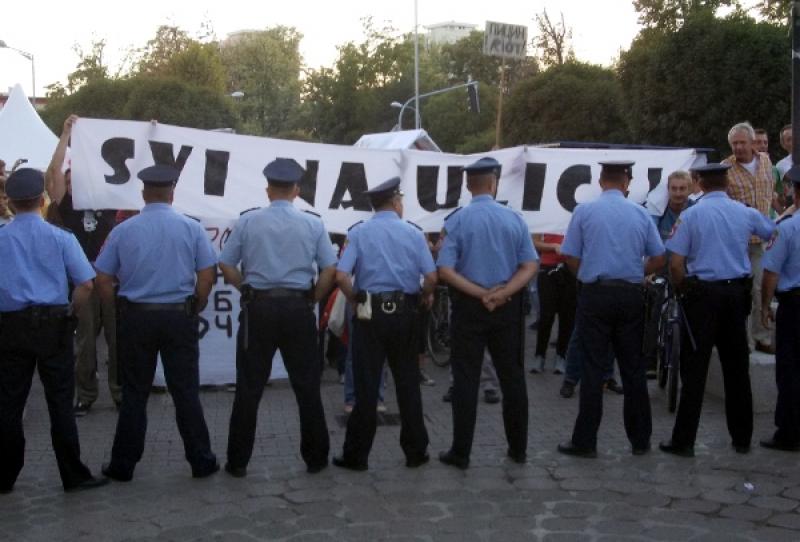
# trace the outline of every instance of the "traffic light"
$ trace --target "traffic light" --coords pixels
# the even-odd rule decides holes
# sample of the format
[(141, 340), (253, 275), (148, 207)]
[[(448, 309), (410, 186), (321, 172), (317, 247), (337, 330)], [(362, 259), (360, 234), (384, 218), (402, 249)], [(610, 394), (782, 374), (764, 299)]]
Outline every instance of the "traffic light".
[(478, 90), (478, 83), (479, 82), (475, 81), (467, 86), (467, 90), (469, 103), (469, 110), (474, 113), (480, 113), (479, 97)]

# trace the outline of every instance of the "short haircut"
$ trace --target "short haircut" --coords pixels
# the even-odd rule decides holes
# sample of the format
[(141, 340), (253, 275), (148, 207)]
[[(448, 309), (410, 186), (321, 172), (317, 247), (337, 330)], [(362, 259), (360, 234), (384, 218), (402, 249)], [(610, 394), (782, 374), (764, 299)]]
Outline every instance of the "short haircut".
[(733, 138), (737, 133), (741, 132), (745, 132), (750, 140), (753, 141), (755, 137), (755, 130), (749, 122), (742, 122), (738, 123), (731, 128), (728, 134), (728, 140), (729, 144), (731, 143)]
[(467, 173), (467, 184), (468, 188), (488, 188), (493, 180), (497, 178), (496, 172), (492, 171), (487, 172), (471, 173)]
[(715, 173), (711, 174), (701, 175), (700, 182), (708, 189), (714, 190), (725, 189), (728, 184), (728, 180), (727, 173)]
[(668, 176), (667, 188), (669, 188), (670, 184), (673, 179), (679, 179), (686, 180), (690, 185), (692, 181), (691, 175), (687, 171), (683, 170), (677, 170), (673, 172)]
[(161, 186), (145, 184), (143, 190), (144, 199), (162, 202), (168, 202), (170, 197), (174, 190), (174, 185)]
[(40, 207), (40, 203), (42, 196), (40, 195), (34, 198), (15, 200), (11, 200), (11, 204), (14, 209), (19, 212), (24, 212), (36, 210)]
[(781, 128), (780, 135), (780, 142), (783, 143), (784, 141), (784, 136), (785, 132), (790, 131), (792, 130), (792, 126), (791, 124), (787, 124)]

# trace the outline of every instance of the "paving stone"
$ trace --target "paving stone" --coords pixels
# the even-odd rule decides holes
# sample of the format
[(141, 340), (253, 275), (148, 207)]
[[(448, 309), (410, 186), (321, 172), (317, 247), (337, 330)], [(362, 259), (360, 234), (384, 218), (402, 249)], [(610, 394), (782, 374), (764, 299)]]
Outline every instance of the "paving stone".
[(796, 509), (798, 504), (796, 500), (773, 496), (757, 496), (750, 500), (750, 504), (757, 507), (770, 509), (779, 512), (788, 512)]
[(671, 508), (679, 511), (694, 512), (704, 514), (708, 514), (713, 513), (719, 510), (722, 504), (716, 502), (699, 499), (676, 499), (671, 503)]
[(747, 521), (763, 521), (772, 515), (772, 511), (767, 509), (751, 506), (752, 502), (747, 505), (738, 505), (724, 506), (719, 512), (722, 517), (742, 520)]
[(579, 533), (550, 533), (544, 535), (540, 540), (543, 542), (588, 542), (594, 539), (591, 535)]
[(597, 532), (602, 534), (625, 535), (639, 535), (645, 528), (640, 522), (632, 521), (610, 520), (596, 523), (593, 527)]
[[(598, 506), (594, 504), (579, 502), (568, 502), (560, 502), (555, 504), (552, 509), (552, 513), (559, 517), (570, 518), (582, 518), (591, 516), (597, 513), (598, 509)], [(565, 531), (569, 529), (561, 529)]]
[(791, 529), (800, 530), (800, 514), (778, 514), (771, 517), (767, 522), (769, 525)]
[(702, 499), (724, 504), (744, 504), (750, 497), (749, 495), (739, 492), (721, 489), (716, 489), (704, 492), (701, 496)]
[(702, 493), (700, 488), (688, 485), (669, 484), (667, 485), (658, 485), (654, 488), (656, 492), (672, 498), (689, 499), (697, 497)]
[(587, 520), (579, 518), (566, 518), (557, 517), (553, 518), (548, 518), (541, 520), (540, 527), (548, 531), (569, 531), (582, 532), (586, 530), (589, 525)]
[(687, 527), (667, 525), (658, 525), (649, 528), (642, 532), (642, 536), (648, 540), (661, 541), (684, 541), (689, 539), (696, 534), (696, 531)]
[(704, 533), (691, 539), (692, 542), (751, 542), (748, 537), (738, 535), (730, 533), (710, 533)]
[(583, 478), (578, 477), (574, 478), (567, 478), (560, 482), (560, 487), (565, 490), (570, 491), (591, 491), (596, 490), (603, 486), (603, 481), (595, 478)]
[(748, 536), (751, 540), (759, 542), (796, 542), (798, 538), (796, 531), (771, 527), (761, 527), (747, 532), (743, 534)]

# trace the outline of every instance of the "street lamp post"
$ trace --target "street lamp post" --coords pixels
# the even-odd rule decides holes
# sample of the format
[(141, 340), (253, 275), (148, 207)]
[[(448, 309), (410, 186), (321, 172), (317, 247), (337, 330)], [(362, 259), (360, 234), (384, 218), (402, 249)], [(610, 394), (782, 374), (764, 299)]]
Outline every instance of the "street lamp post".
[[(419, 94), (412, 97), (402, 104), (396, 101), (391, 103), (390, 106), (395, 108), (399, 107), (400, 109), (397, 125), (398, 129), (402, 130), (402, 120), (405, 109), (408, 108), (415, 110), (417, 120), (421, 119), (418, 107), (419, 101), (420, 99), (463, 88), (472, 87), (477, 89), (479, 82), (477, 81), (469, 81), (466, 83), (457, 85), (437, 90), (423, 94)], [(421, 129), (421, 123), (416, 122), (416, 128)], [(410, 105), (412, 101), (416, 103), (416, 108)]]
[(35, 77), (35, 68), (34, 55), (25, 51), (12, 47), (8, 46), (3, 40), (0, 40), (0, 48), (6, 48), (15, 51), (27, 59), (31, 61), (32, 79), (32, 104), (36, 109), (36, 100)]

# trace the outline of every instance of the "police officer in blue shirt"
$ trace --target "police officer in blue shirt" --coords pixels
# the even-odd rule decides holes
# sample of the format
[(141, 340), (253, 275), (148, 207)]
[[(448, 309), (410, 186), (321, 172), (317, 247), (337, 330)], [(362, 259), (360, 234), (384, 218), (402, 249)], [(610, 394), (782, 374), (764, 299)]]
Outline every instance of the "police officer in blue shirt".
[[(271, 206), (244, 213), (220, 253), (220, 267), (227, 281), (242, 292), (242, 310), (237, 338), (237, 384), (229, 432), (226, 471), (236, 477), (244, 477), (253, 449), (259, 402), (271, 371), (273, 355), (279, 348), (298, 404), (301, 430), (301, 453), (309, 472), (318, 472), (328, 464), (329, 439), (320, 392), (321, 367), (318, 361), (316, 348), (317, 332), (313, 303), (325, 297), (333, 285), (336, 258), (325, 228), (319, 217), (296, 209), (292, 203), (299, 193), (298, 184), (305, 172), (297, 161), (280, 158), (265, 166), (264, 174), (268, 181), (267, 194)], [(319, 278), (315, 288), (313, 282), (318, 270)]]
[(766, 240), (774, 231), (774, 224), (757, 211), (729, 198), (726, 192), (729, 165), (711, 164), (694, 169), (700, 176), (700, 184), (705, 194), (697, 204), (682, 213), (666, 246), (671, 253), (670, 264), (671, 279), (683, 298), (683, 307), (686, 320), (681, 339), (680, 373), (682, 385), (679, 404), (671, 439), (660, 444), (661, 451), (692, 458), (712, 347), (717, 346), (724, 379), (726, 419), (735, 451), (743, 454), (749, 452), (753, 426), (752, 400), (749, 373), (749, 353), (747, 341), (746, 323), (751, 307), (750, 295), (752, 284), (748, 247), (749, 238), (754, 234)]
[[(417, 357), (419, 305), (430, 306), (436, 281), (435, 265), (423, 233), (415, 226), (402, 220), (403, 208), (399, 177), (395, 177), (366, 192), (375, 211), (373, 218), (352, 228), (349, 233), (346, 247), (337, 268), (336, 279), (339, 287), (348, 300), (358, 303), (351, 333), (355, 392), (355, 406), (349, 418), (342, 454), (333, 459), (334, 465), (353, 470), (366, 470), (376, 430), (376, 410), (379, 381), (386, 359), (394, 377), (401, 423), (400, 444), (406, 458), (406, 467), (419, 467), (429, 460), (427, 449), (429, 441), (423, 418)], [(420, 277), (425, 278), (420, 289)]]
[(440, 279), (452, 286), (452, 356), (453, 392), (452, 399), (453, 423), (453, 441), (450, 449), (439, 456), (441, 462), (463, 469), (468, 468), (474, 433), (481, 368), (484, 350), (488, 348), (497, 373), (503, 397), (502, 408), (509, 458), (518, 463), (526, 462), (528, 406), (524, 367), (522, 290), (536, 273), (538, 259), (527, 225), (521, 215), (495, 201), (500, 165), (494, 158), (486, 157), (466, 166), (467, 189), (473, 194), (470, 204), (449, 217), (444, 226), (445, 239), (437, 260)]
[[(6, 183), (6, 192), (16, 213), (16, 219), (0, 229), (0, 361), (0, 493), (10, 493), (24, 464), (25, 442), (22, 419), (34, 372), (37, 368), (47, 399), (51, 425), (51, 438), (64, 490), (71, 491), (93, 488), (106, 483), (107, 479), (94, 477), (80, 459), (79, 439), (72, 408), (74, 389), (73, 319), (91, 294), (95, 273), (74, 236), (43, 221), (40, 211), (44, 205), (44, 178), (40, 171), (24, 168), (13, 172)], [(68, 281), (75, 285), (71, 307), (68, 300)]]
[(580, 205), (575, 209), (562, 246), (562, 254), (568, 256), (567, 264), (581, 283), (575, 328), (580, 329), (579, 339), (585, 353), (578, 414), (571, 440), (557, 447), (561, 453), (585, 457), (596, 457), (597, 432), (602, 418), (602, 396), (604, 377), (608, 372), (612, 361), (607, 354), (610, 344), (617, 356), (624, 396), (624, 424), (634, 455), (640, 455), (649, 452), (652, 426), (645, 361), (642, 355), (642, 343), (644, 319), (644, 276), (663, 266), (665, 249), (654, 223), (644, 208), (627, 200), (625, 195), (631, 178), (632, 161), (601, 162), (600, 185), (603, 191), (597, 200)]
[(103, 466), (103, 473), (114, 480), (131, 481), (135, 467), (143, 454), (146, 430), (146, 406), (160, 352), (167, 386), (174, 401), (177, 425), (184, 443), (185, 454), (195, 478), (207, 477), (220, 469), (212, 450), (199, 396), (199, 312), (205, 307), (215, 276), (216, 256), (204, 229), (197, 221), (177, 213), (171, 207), (179, 171), (172, 166), (156, 165), (141, 170), (137, 176), (144, 182), (143, 196), (145, 205), (140, 214), (122, 223), (112, 231), (95, 264), (98, 273), (97, 284), (102, 302), (113, 303), (115, 278), (119, 281), (118, 314), (118, 341), (119, 369), (122, 379), (122, 399), (110, 463)]
[[(797, 331), (800, 320), (800, 218), (789, 215), (780, 221), (762, 261), (763, 270), (762, 289), (762, 317), (765, 328), (772, 313), (770, 305), (775, 294), (780, 302), (775, 316), (776, 328), (776, 358), (775, 373), (778, 392), (774, 419), (776, 430), (771, 438), (760, 441), (762, 447), (786, 451), (800, 451), (800, 349), (797, 340)], [(793, 181), (794, 201), (800, 201), (800, 178)], [(796, 165), (787, 175), (791, 177), (798, 173)]]

